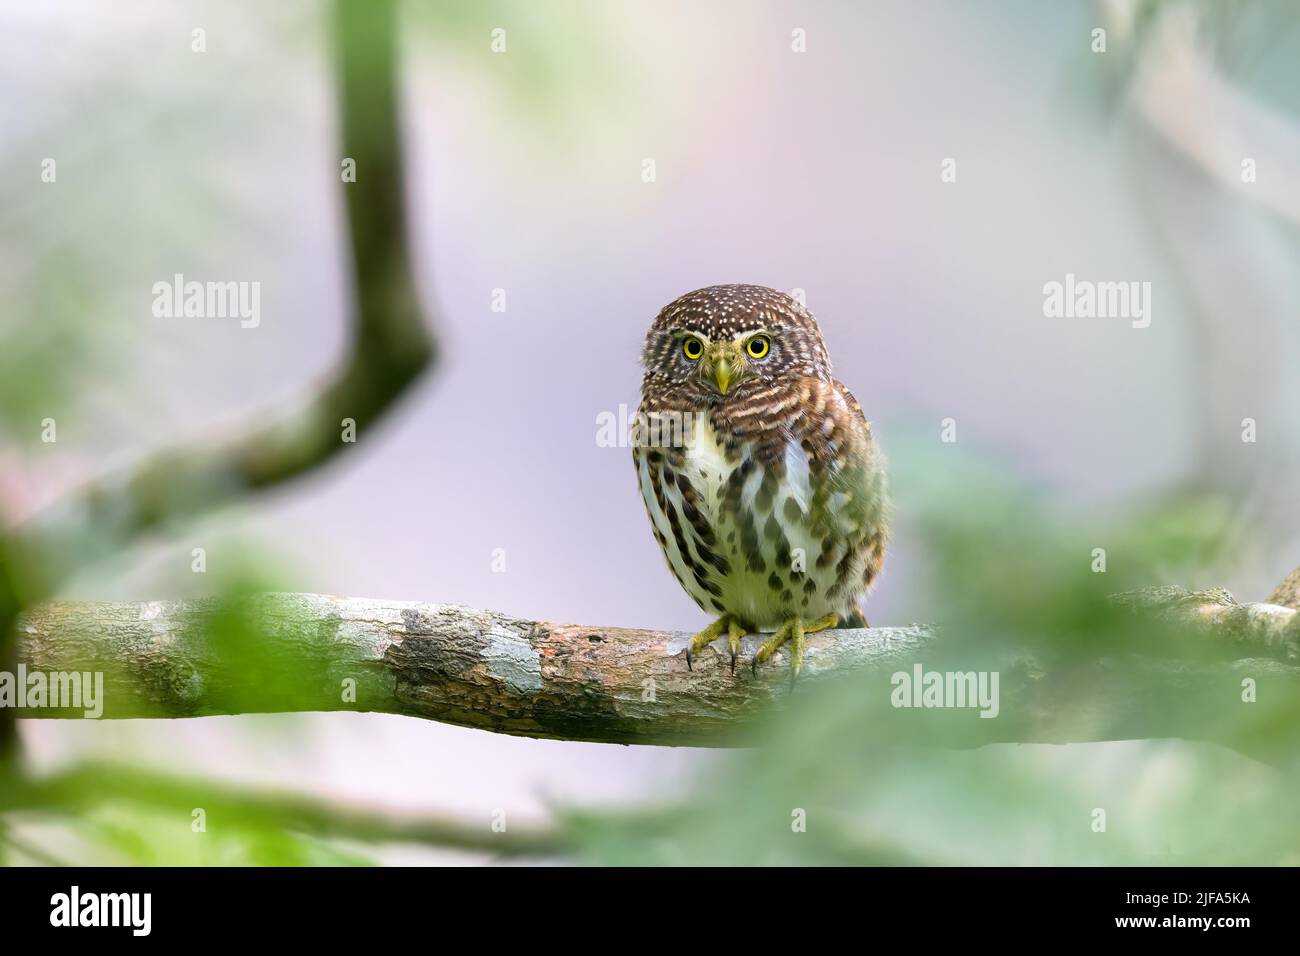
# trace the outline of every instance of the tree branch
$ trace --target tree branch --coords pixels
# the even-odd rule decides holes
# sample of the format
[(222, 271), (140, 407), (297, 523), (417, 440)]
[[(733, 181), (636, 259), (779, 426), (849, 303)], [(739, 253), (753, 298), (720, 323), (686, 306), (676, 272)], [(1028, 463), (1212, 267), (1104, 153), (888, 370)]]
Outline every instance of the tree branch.
[[(0, 529), (0, 671), (11, 670), (15, 660), (14, 617), (21, 608), (47, 598), (73, 571), (119, 552), (138, 537), (176, 519), (190, 518), (260, 490), (283, 484), (315, 469), (349, 446), (343, 439), (344, 419), (351, 419), (357, 437), (365, 436), (425, 369), (437, 360), (437, 348), (419, 306), (408, 243), (399, 114), (396, 0), (337, 0), (333, 8), (339, 86), (341, 155), (356, 161), (356, 180), (344, 186), (354, 290), (351, 351), (334, 378), (294, 408), (285, 410), (266, 425), (251, 422), (226, 440), (185, 445), (161, 453), (122, 474), (106, 477), (14, 529)], [(0, 709), (0, 760), (8, 760), (18, 747), (11, 714)]]
[(340, 0), (335, 5), (334, 37), (338, 48), (341, 154), (356, 161), (356, 181), (343, 185), (354, 287), (351, 352), (330, 381), (295, 408), (287, 409), (265, 426), (251, 424), (224, 441), (187, 445), (163, 452), (123, 474), (103, 479), (37, 517), (14, 533), (22, 551), (21, 561), (0, 562), (0, 585), (8, 563), (11, 576), (23, 572), (17, 589), (28, 603), (46, 596), (71, 570), (117, 552), (133, 539), (168, 522), (213, 510), (249, 493), (279, 485), (315, 469), (350, 446), (343, 439), (343, 419), (353, 420), (358, 437), (365, 435), (437, 356), (436, 345), (419, 307), (407, 237), (397, 82), (395, 0)]
[(1289, 574), (1266, 599), (1268, 603), (1294, 609), (1300, 609), (1300, 566)]
[[(685, 633), (535, 622), (462, 607), (305, 594), (262, 594), (227, 600), (139, 603), (52, 603), (33, 608), (19, 621), (20, 658), (30, 672), (104, 672), (104, 717), (189, 717), (256, 712), (371, 711), (406, 715), (513, 735), (598, 742), (712, 746), (743, 745), (759, 717), (791, 691), (784, 654), (754, 675), (748, 666), (758, 640), (747, 637), (734, 675), (718, 645), (696, 656), (693, 671), (687, 669)], [(1153, 633), (1174, 624), (1187, 657), (1162, 640), (1063, 669), (1030, 649), (1001, 675), (1001, 720), (965, 720), (958, 739), (934, 742), (966, 746), (995, 742), (1063, 742), (1177, 736), (1235, 744), (1228, 715), (1240, 676), (1266, 677), (1293, 700), (1300, 691), (1300, 632), (1295, 611), (1268, 605), (1240, 605), (1222, 590), (1192, 593), (1165, 587), (1118, 597), (1118, 602), (1151, 619)], [(841, 674), (862, 682), (863, 693), (889, 698), (891, 674), (948, 652), (934, 627), (914, 626), (831, 631), (809, 636), (800, 690)], [(80, 710), (27, 709), (24, 717), (80, 716)], [(1298, 726), (1286, 744), (1300, 742)]]
[(512, 824), (507, 830), (493, 831), (490, 818), (477, 823), (440, 816), (402, 817), (285, 793), (261, 792), (210, 780), (145, 771), (122, 765), (87, 763), (44, 777), (15, 777), (0, 795), (0, 811), (79, 814), (98, 805), (124, 802), (188, 816), (198, 806), (209, 813), (244, 825), (289, 830), (321, 837), (377, 842), (411, 843), (509, 856), (547, 856), (560, 854), (566, 847), (557, 832)]

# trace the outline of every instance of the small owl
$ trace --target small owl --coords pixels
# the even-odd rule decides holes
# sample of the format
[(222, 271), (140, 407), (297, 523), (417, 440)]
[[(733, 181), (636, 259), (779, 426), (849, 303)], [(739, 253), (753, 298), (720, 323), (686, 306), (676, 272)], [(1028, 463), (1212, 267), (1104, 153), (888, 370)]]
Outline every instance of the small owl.
[(644, 345), (642, 397), (632, 444), (637, 476), (654, 534), (676, 578), (700, 607), (719, 618), (693, 638), (687, 652), (688, 665), (704, 646), (726, 634), (733, 672), (742, 636), (772, 630), (753, 660), (755, 670), (788, 642), (794, 677), (802, 666), (805, 634), (837, 625), (863, 626), (859, 602), (883, 566), (888, 514), (885, 468), (859, 404), (832, 374), (830, 360), (817, 323), (806, 307), (779, 291), (754, 285), (720, 285), (689, 292), (666, 306), (651, 325)]

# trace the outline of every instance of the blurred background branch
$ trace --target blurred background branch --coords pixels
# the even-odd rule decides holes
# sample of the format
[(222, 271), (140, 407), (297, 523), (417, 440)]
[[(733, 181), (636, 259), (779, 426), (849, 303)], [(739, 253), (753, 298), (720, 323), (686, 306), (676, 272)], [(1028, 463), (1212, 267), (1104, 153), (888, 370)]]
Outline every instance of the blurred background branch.
[[(1121, 95), (1116, 127), (1125, 137), (1136, 201), (1145, 214), (1141, 220), (1178, 281), (1172, 290), (1184, 309), (1190, 369), (1188, 401), (1196, 408), (1196, 460), (1182, 490), (1207, 498), (1221, 494), (1233, 503), (1224, 534), (1237, 560), (1230, 566), (1201, 569), (1220, 583), (1272, 577), (1297, 561), (1293, 476), (1300, 462), (1295, 416), (1300, 390), (1294, 368), (1297, 344), (1295, 316), (1300, 294), (1295, 263), (1300, 231), (1300, 130), (1294, 121), (1293, 79), (1281, 95), (1267, 88), (1267, 54), (1294, 40), (1300, 25), (1295, 5), (1243, 0), (1098, 0), (1097, 19), (1110, 32)], [(1242, 456), (1239, 432), (1247, 420), (1277, 430), (1277, 438)]]
[(367, 434), (438, 356), (436, 342), (420, 307), (408, 243), (396, 65), (396, 3), (392, 0), (338, 0), (334, 20), (339, 82), (341, 158), (355, 161), (356, 178), (343, 186), (353, 279), (352, 350), (334, 377), (299, 405), (273, 416), (269, 425), (253, 420), (232, 437), (171, 449), (88, 488), (18, 528), (13, 536), (22, 545), (23, 597), (42, 596), (75, 569), (91, 561), (116, 554), (138, 536), (176, 519), (192, 518), (255, 492), (283, 484), (318, 468), (353, 445)]
[(1267, 598), (1267, 602), (1273, 604), (1291, 608), (1300, 608), (1300, 567), (1290, 573)]
[[(18, 526), (0, 526), (0, 671), (15, 671), (14, 623), (22, 608), (45, 598), (80, 567), (119, 554), (139, 536), (175, 520), (192, 518), (264, 489), (276, 487), (315, 470), (367, 436), (417, 378), (437, 360), (436, 342), (421, 310), (409, 252), (398, 82), (396, 0), (337, 0), (333, 28), (337, 57), (340, 159), (354, 161), (355, 177), (344, 185), (348, 248), (353, 278), (352, 349), (333, 378), (291, 409), (249, 422), (230, 437), (173, 448), (96, 483)], [(22, 778), (15, 711), (0, 708), (0, 783), (12, 787)], [(0, 862), (5, 859), (5, 841), (0, 839)], [(0, 820), (0, 837), (4, 837), (8, 821)]]
[[(436, 341), (421, 310), (409, 252), (397, 81), (397, 5), (394, 0), (340, 0), (334, 6), (334, 36), (337, 49), (341, 160), (355, 161), (355, 180), (343, 185), (353, 279), (352, 350), (336, 374), (313, 395), (264, 424), (256, 419), (226, 440), (212, 440), (167, 450), (117, 475), (103, 479), (16, 528), (6, 530), (0, 544), (0, 669), (14, 664), (12, 624), (21, 607), (47, 597), (70, 574), (89, 563), (121, 553), (136, 537), (178, 519), (192, 518), (253, 493), (275, 487), (317, 469), (367, 435), (438, 356)], [(0, 760), (16, 744), (11, 713), (0, 710)]]
[(0, 793), (0, 811), (59, 816), (82, 814), (101, 806), (122, 803), (190, 816), (195, 807), (214, 819), (238, 820), (242, 826), (271, 829), (281, 828), (313, 836), (378, 843), (393, 842), (434, 845), (445, 849), (488, 852), (500, 856), (546, 856), (559, 852), (561, 845), (555, 833), (519, 825), (494, 829), (488, 819), (477, 825), (440, 816), (403, 817), (334, 804), (297, 795), (254, 791), (216, 781), (141, 770), (126, 765), (86, 763), (49, 776), (25, 778)]

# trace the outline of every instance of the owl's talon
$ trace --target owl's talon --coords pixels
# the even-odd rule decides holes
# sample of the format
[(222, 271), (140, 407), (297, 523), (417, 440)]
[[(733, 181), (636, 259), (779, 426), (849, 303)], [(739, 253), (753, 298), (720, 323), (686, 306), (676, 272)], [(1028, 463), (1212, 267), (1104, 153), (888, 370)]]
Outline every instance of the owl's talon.
[(802, 670), (807, 635), (835, 626), (839, 619), (837, 614), (829, 614), (806, 625), (801, 618), (790, 618), (766, 641), (760, 647), (752, 660), (752, 671), (756, 676), (758, 666), (766, 662), (780, 649), (786, 644), (790, 643), (790, 650), (792, 681), (798, 678)]
[(686, 648), (686, 659), (689, 671), (693, 671), (693, 663), (694, 655), (717, 639), (725, 630), (729, 631), (733, 625), (728, 615), (723, 615), (703, 630), (692, 637)]
[(761, 644), (753, 659), (752, 668), (756, 675), (758, 666), (768, 661), (790, 638), (792, 622), (786, 622), (766, 641)]
[(822, 617), (803, 628), (802, 634), (811, 634), (837, 626), (840, 621), (839, 615), (831, 613)]
[(746, 632), (744, 627), (734, 620), (728, 620), (728, 645), (730, 657), (730, 670), (733, 675), (735, 672), (736, 661), (739, 653), (741, 641)]
[(797, 679), (802, 669), (805, 640), (805, 630), (801, 620), (791, 622), (790, 648), (791, 658), (791, 679), (792, 685)]

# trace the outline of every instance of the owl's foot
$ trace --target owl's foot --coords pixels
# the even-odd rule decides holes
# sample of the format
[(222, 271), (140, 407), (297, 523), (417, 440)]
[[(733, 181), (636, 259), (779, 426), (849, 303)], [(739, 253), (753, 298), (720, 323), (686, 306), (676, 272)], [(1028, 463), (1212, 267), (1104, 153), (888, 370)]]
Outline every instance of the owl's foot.
[(839, 620), (838, 614), (829, 614), (806, 625), (801, 618), (793, 618), (783, 623), (772, 636), (760, 646), (752, 661), (752, 672), (756, 675), (758, 666), (768, 661), (784, 644), (789, 643), (792, 669), (792, 679), (797, 678), (802, 668), (804, 650), (805, 636), (835, 626)]
[(688, 669), (693, 670), (693, 656), (717, 638), (725, 631), (728, 637), (731, 670), (733, 674), (740, 646), (740, 642), (747, 632), (745, 627), (731, 616), (725, 614), (693, 637), (687, 647), (687, 658)]

